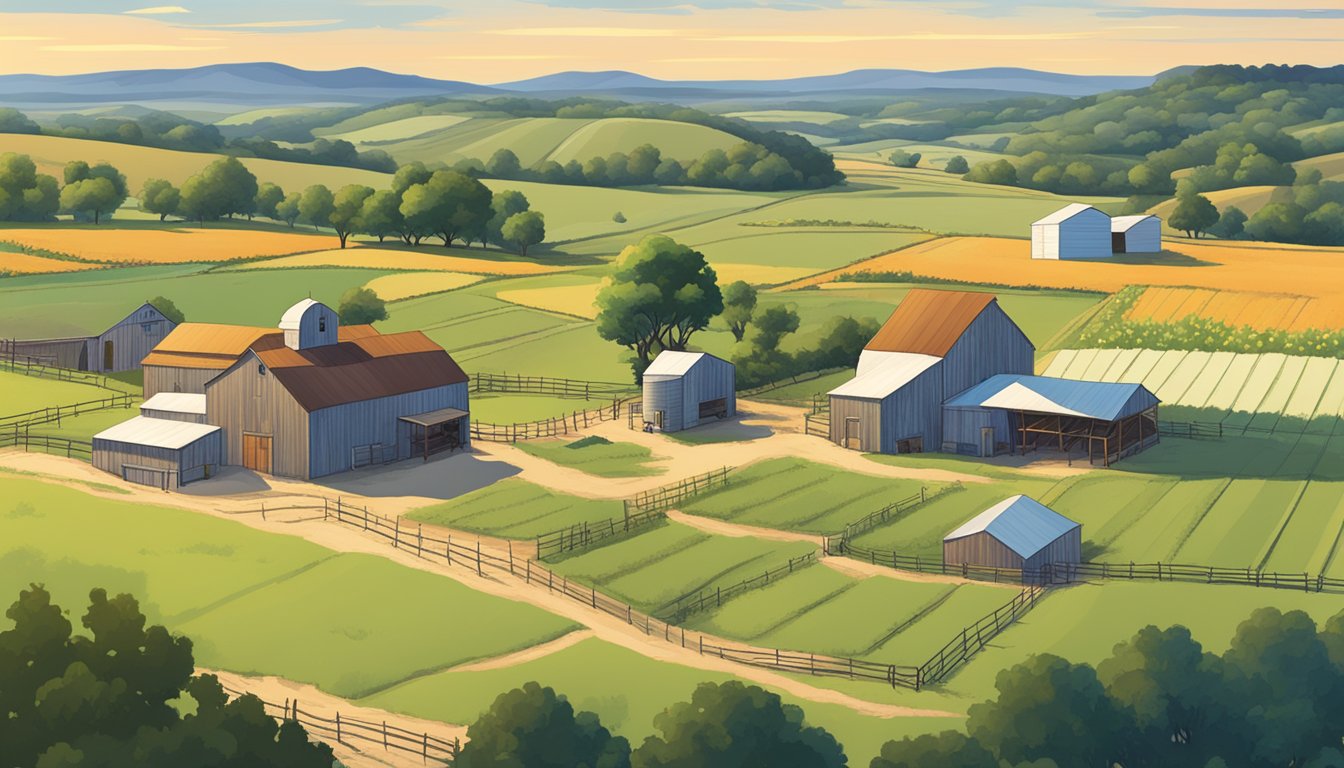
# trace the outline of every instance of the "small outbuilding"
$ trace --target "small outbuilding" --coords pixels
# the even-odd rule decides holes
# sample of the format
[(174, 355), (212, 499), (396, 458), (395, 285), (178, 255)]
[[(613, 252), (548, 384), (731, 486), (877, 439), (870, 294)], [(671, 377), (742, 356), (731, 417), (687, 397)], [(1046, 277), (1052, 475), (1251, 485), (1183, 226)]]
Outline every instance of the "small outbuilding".
[(1081, 560), (1081, 524), (1063, 516), (1027, 496), (1017, 495), (997, 503), (945, 536), (943, 542), (943, 559), (945, 564), (1014, 570), (1021, 570), (1024, 583), (1042, 583), (1048, 576), (1044, 569), (1079, 564)]
[(94, 466), (131, 482), (170, 490), (213, 475), (222, 461), (225, 449), (221, 427), (200, 423), (151, 417), (140, 415), (93, 435), (92, 450)]
[(19, 307), (10, 312), (0, 308), (0, 355), (5, 359), (83, 371), (113, 373), (139, 369), (145, 355), (168, 336), (176, 325), (154, 306), (147, 302), (124, 316), (125, 309), (95, 304), (80, 307), (79, 312), (66, 312), (60, 320), (36, 320)]
[(1112, 252), (1116, 254), (1137, 253), (1158, 253), (1162, 251), (1161, 238), (1161, 219), (1152, 215), (1117, 216), (1111, 219)]
[(1107, 214), (1092, 206), (1075, 202), (1033, 223), (1031, 227), (1032, 237), (1032, 259), (1063, 260), (1105, 258), (1112, 255), (1112, 238), (1111, 219)]
[(664, 432), (673, 432), (691, 428), (709, 420), (726, 418), (736, 413), (735, 386), (735, 365), (708, 353), (698, 352), (662, 351), (643, 374), (643, 415), (646, 428)]

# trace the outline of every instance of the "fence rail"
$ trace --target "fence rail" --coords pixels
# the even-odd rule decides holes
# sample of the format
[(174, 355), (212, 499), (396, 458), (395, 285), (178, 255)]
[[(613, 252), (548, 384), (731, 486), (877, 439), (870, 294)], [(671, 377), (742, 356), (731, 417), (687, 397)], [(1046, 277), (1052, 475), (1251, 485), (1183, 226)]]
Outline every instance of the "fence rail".
[(849, 369), (846, 367), (836, 367), (800, 374), (739, 391), (737, 393), (738, 398), (750, 398), (778, 389), (793, 385), (817, 380), (829, 375)]
[(415, 732), (396, 726), (389, 726), (386, 721), (376, 722), (344, 716), (337, 709), (331, 718), (301, 709), (298, 699), (288, 700), (281, 704), (266, 700), (252, 693), (221, 684), (224, 691), (234, 698), (250, 695), (259, 700), (267, 714), (285, 720), (297, 722), (319, 741), (333, 740), (338, 743), (359, 742), (383, 747), (387, 751), (396, 750), (418, 756), (425, 762), (434, 761), (451, 766), (462, 747), (458, 739), (448, 740), (433, 736), (426, 732)]
[(957, 668), (985, 647), (989, 642), (1035, 606), (1044, 590), (1038, 586), (1032, 586), (1022, 591), (1008, 603), (966, 628), (918, 669), (919, 687), (935, 684), (943, 680)]
[(588, 399), (629, 396), (638, 391), (638, 387), (632, 384), (576, 380), (560, 378), (514, 375), (499, 373), (476, 373), (470, 378), (469, 392), (499, 392), (549, 395), (563, 398)]
[(630, 513), (629, 509), (623, 518), (610, 518), (604, 521), (592, 523), (587, 522), (536, 536), (536, 559), (540, 561), (560, 555), (593, 548), (613, 539), (641, 532), (662, 522), (666, 516), (664, 511), (635, 511)]
[(514, 443), (518, 441), (563, 436), (586, 429), (591, 425), (618, 419), (625, 401), (616, 397), (610, 406), (582, 411), (576, 410), (570, 414), (526, 423), (502, 424), (471, 422), (470, 431), (472, 439), (485, 441)]
[(0, 416), (0, 430), (10, 430), (15, 431), (33, 426), (49, 423), (86, 413), (116, 408), (131, 408), (136, 399), (130, 394), (120, 394), (114, 396), (67, 405), (45, 408), (12, 415)]
[(731, 467), (723, 468), (688, 478), (678, 482), (640, 493), (625, 502), (627, 514), (642, 512), (661, 512), (673, 508), (683, 501), (712, 489), (727, 485)]
[(57, 455), (85, 458), (91, 460), (92, 454), (92, 443), (88, 441), (82, 441), (57, 436), (37, 435), (17, 431), (9, 433), (0, 433), (0, 447), (23, 447), (25, 451), (37, 451)]
[(787, 564), (771, 570), (764, 571), (761, 575), (746, 579), (727, 587), (717, 586), (704, 588), (682, 596), (673, 601), (658, 611), (657, 615), (661, 620), (677, 624), (684, 622), (690, 615), (707, 609), (721, 606), (723, 602), (746, 592), (765, 587), (800, 569), (814, 564), (818, 561), (817, 554), (814, 550), (802, 556), (791, 558)]
[(39, 357), (26, 356), (26, 359), (7, 357), (0, 358), (0, 369), (24, 375), (55, 380), (86, 384), (111, 391), (122, 392), (125, 390), (112, 385), (109, 377), (93, 372), (64, 368), (41, 362)]
[(1158, 433), (1160, 437), (1169, 437), (1210, 440), (1215, 439), (1222, 439), (1224, 435), (1222, 423), (1188, 422), (1158, 420)]

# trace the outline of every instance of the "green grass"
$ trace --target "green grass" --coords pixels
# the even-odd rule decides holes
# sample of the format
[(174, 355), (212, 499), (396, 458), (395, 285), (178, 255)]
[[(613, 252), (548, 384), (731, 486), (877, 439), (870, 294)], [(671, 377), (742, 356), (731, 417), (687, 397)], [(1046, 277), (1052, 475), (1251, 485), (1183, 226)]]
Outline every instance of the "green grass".
[(585, 438), (571, 443), (564, 440), (526, 441), (517, 443), (517, 447), (529, 454), (562, 466), (570, 467), (598, 477), (635, 477), (661, 474), (666, 470), (647, 466), (653, 459), (652, 453), (648, 448), (630, 443), (613, 443), (602, 438)]
[(586, 411), (604, 408), (611, 409), (612, 399), (596, 399), (590, 400), (543, 395), (516, 393), (476, 393), (471, 396), (470, 403), (473, 421), (497, 424), (524, 423), (567, 416), (577, 411)]
[(664, 158), (673, 158), (688, 164), (712, 149), (726, 150), (742, 142), (739, 138), (710, 127), (672, 121), (635, 118), (607, 118), (586, 123), (574, 131), (545, 157), (563, 165), (573, 159), (582, 163), (596, 156), (606, 157), (613, 152), (628, 153), (642, 144), (650, 144), (658, 148)]
[(41, 409), (114, 397), (117, 393), (90, 385), (44, 378), (6, 371), (0, 371), (0, 417), (19, 414)]
[[(313, 684), (338, 695), (357, 696), (420, 673), (476, 658), (503, 654), (560, 636), (574, 625), (532, 607), (479, 593), (452, 580), (361, 554), (339, 554), (295, 537), (275, 535), (202, 514), (94, 497), (76, 490), (6, 474), (0, 480), (0, 593), (12, 596), (32, 581), (46, 583), (57, 601), (78, 616), (94, 586), (136, 595), (149, 619), (193, 638), (197, 663), (247, 673), (275, 675)], [(489, 622), (467, 632), (461, 631), (461, 616), (489, 616)], [(429, 606), (451, 606), (453, 610), (430, 610)]]
[(485, 487), (446, 502), (417, 509), (406, 515), (408, 519), (472, 532), (511, 538), (529, 538), (573, 525), (621, 517), (624, 511), (620, 501), (587, 499), (555, 492), (517, 478), (506, 478)]
[(117, 424), (121, 423), (139, 414), (140, 401), (138, 399), (128, 408), (115, 408), (91, 412), (32, 427), (29, 431), (33, 434), (52, 435), (82, 441), (90, 441), (94, 435)]
[(811, 405), (815, 398), (824, 396), (828, 392), (853, 378), (854, 371), (846, 369), (817, 378), (789, 384), (754, 395), (750, 399), (768, 402), (790, 404)]
[(847, 472), (799, 459), (773, 459), (753, 464), (732, 474), (726, 486), (696, 497), (682, 508), (683, 512), (752, 525), (823, 534), (838, 533), (847, 525), (894, 502), (920, 493), (923, 486), (932, 494), (939, 486), (927, 486), (917, 481), (892, 479)]
[(688, 627), (719, 636), (754, 641), (794, 620), (811, 608), (820, 605), (855, 585), (855, 581), (831, 568), (813, 564), (767, 586), (747, 592), (731, 600), (717, 610), (692, 615), (687, 623)]

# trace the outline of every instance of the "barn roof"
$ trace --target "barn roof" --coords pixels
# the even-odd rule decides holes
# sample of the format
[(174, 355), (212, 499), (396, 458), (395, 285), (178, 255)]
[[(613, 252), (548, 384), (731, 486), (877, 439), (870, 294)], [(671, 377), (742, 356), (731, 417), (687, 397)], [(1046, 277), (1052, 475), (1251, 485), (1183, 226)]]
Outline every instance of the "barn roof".
[(953, 407), (988, 407), (1114, 421), (1140, 413), (1158, 404), (1160, 400), (1141, 384), (1082, 381), (1047, 377), (1010, 374), (999, 374), (951, 398), (945, 405)]
[(207, 414), (206, 396), (202, 394), (175, 392), (159, 392), (143, 402), (141, 406), (142, 412), (146, 410), (198, 415), (203, 415)]
[(218, 426), (140, 416), (136, 416), (128, 420), (93, 435), (93, 441), (104, 440), (142, 446), (176, 450), (181, 449), (200, 439), (220, 430)]
[[(272, 329), (246, 326), (198, 323), (185, 323), (178, 326), (142, 360), (142, 365), (220, 370), (229, 369), (249, 348), (264, 348), (283, 347), (283, 333)], [(339, 327), (338, 336), (341, 341), (379, 336), (378, 331), (369, 324)]]
[(1069, 531), (1079, 528), (1080, 524), (1061, 515), (1027, 496), (1017, 495), (1001, 501), (973, 518), (944, 537), (944, 541), (950, 541), (985, 532), (1023, 558), (1029, 558)]
[(970, 325), (988, 306), (996, 301), (994, 294), (943, 290), (911, 289), (882, 327), (866, 346), (865, 351), (900, 352), (944, 357)]
[(446, 385), (467, 382), (467, 376), (447, 352), (418, 330), (395, 334), (366, 336), (344, 340), (336, 344), (302, 350), (294, 350), (268, 339), (254, 347), (253, 352), (305, 410), (309, 412), (339, 405), (429, 389)]
[(1034, 222), (1032, 226), (1039, 225), (1050, 225), (1062, 223), (1087, 210), (1092, 210), (1102, 213), (1101, 211), (1090, 205), (1081, 203), (1073, 203), (1062, 208)]
[(828, 393), (829, 395), (864, 399), (882, 399), (897, 391), (934, 365), (940, 362), (941, 358), (936, 356), (910, 353), (884, 353), (882, 358), (874, 362), (872, 358), (863, 372)]
[(1153, 215), (1134, 215), (1130, 216), (1111, 217), (1111, 231), (1114, 233), (1126, 232), (1141, 222), (1151, 219), (1161, 222), (1159, 218)]
[(707, 353), (664, 350), (658, 354), (644, 373), (644, 377), (657, 376), (664, 376), (673, 377), (682, 376), (703, 359), (709, 358), (727, 362)]
[(0, 303), (0, 338), (10, 338), (18, 340), (65, 340), (98, 336), (132, 317), (150, 303), (144, 301), (127, 312), (128, 305), (120, 300), (106, 301), (60, 300), (55, 296), (43, 296), (39, 306), (26, 305), (16, 301)]

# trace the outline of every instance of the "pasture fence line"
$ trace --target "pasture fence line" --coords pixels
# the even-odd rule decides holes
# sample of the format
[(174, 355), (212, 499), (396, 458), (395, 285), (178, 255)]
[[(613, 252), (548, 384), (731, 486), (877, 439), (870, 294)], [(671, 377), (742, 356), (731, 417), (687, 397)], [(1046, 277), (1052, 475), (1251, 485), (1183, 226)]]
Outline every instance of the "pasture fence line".
[(515, 443), (519, 441), (564, 436), (581, 431), (595, 424), (619, 419), (624, 401), (614, 398), (611, 405), (582, 411), (577, 410), (569, 414), (531, 422), (507, 424), (499, 424), (471, 421), (470, 432), (472, 439), (490, 442)]
[(536, 560), (541, 561), (560, 555), (596, 547), (615, 539), (639, 533), (662, 522), (666, 517), (665, 511), (631, 511), (627, 506), (624, 518), (611, 518), (597, 522), (584, 522), (565, 528), (541, 534), (536, 537)]
[(820, 437), (829, 440), (831, 436), (830, 423), (831, 416), (829, 398), (824, 396), (813, 395), (809, 413), (804, 414), (804, 434)]
[(1157, 423), (1159, 436), (1201, 440), (1221, 440), (1224, 436), (1224, 429), (1222, 423), (1168, 421), (1160, 419)]
[(490, 393), (494, 392), (549, 395), (557, 397), (590, 400), (599, 398), (627, 398), (639, 389), (636, 385), (611, 382), (589, 381), (515, 374), (479, 372), (470, 377), (468, 389), (472, 393)]
[[(17, 356), (12, 354), (0, 358), (0, 370), (6, 370), (13, 373), (35, 377), (84, 384), (116, 392), (124, 392), (119, 388), (111, 385), (109, 377), (94, 372), (69, 369), (42, 362), (43, 357), (25, 356), (21, 359)], [(0, 340), (0, 344), (6, 344), (5, 340)]]
[[(737, 390), (736, 395), (741, 398), (749, 398), (775, 390), (796, 384), (817, 380), (829, 375), (848, 369), (848, 367), (834, 367), (816, 371), (808, 372), (786, 377), (768, 383), (745, 389)], [(811, 400), (816, 400), (814, 395)]]
[(919, 688), (938, 683), (945, 679), (956, 669), (980, 651), (992, 640), (1014, 623), (1023, 615), (1033, 609), (1044, 592), (1044, 588), (1039, 586), (1029, 586), (1007, 603), (963, 630), (927, 661), (919, 667), (917, 672)]
[(261, 704), (265, 713), (280, 720), (297, 722), (319, 741), (333, 740), (342, 745), (360, 743), (383, 747), (385, 751), (395, 750), (418, 756), (426, 763), (432, 761), (450, 766), (461, 751), (460, 739), (448, 740), (431, 735), (427, 732), (416, 732), (384, 722), (374, 722), (344, 715), (337, 709), (328, 717), (301, 709), (299, 699), (287, 699), (282, 703), (271, 702), (251, 692), (239, 690), (221, 683), (223, 689), (231, 698), (253, 695)]
[(580, 583), (541, 565), (531, 558), (518, 558), (510, 547), (506, 557), (483, 549), (478, 538), (473, 545), (425, 535), (421, 524), (403, 527), (399, 518), (389, 518), (343, 502), (340, 498), (333, 501), (324, 498), (324, 519), (353, 527), (389, 541), (394, 548), (413, 553), (418, 557), (443, 561), (449, 565), (472, 569), (480, 576), (506, 575), (531, 587), (557, 594), (624, 622), (649, 637), (660, 637), (665, 641), (707, 656), (777, 671), (883, 682), (892, 686), (919, 690), (919, 673), (917, 667), (734, 644), (707, 635), (687, 632), (685, 628), (660, 619), (597, 591), (595, 587)]
[(20, 429), (26, 429), (30, 427), (54, 422), (58, 424), (63, 419), (87, 413), (117, 408), (131, 408), (135, 400), (132, 395), (123, 393), (115, 396), (55, 407), (49, 407), (6, 416), (0, 416), (0, 430), (10, 430), (16, 432)]
[(69, 458), (79, 458), (92, 461), (92, 443), (58, 436), (29, 434), (26, 430), (21, 432), (16, 430), (8, 433), (0, 433), (0, 447), (22, 447), (25, 452), (41, 452), (53, 455), (63, 455)]
[(677, 598), (659, 610), (657, 615), (661, 620), (676, 624), (682, 623), (692, 614), (705, 610), (722, 606), (723, 602), (746, 592), (765, 587), (805, 567), (818, 563), (817, 553), (813, 551), (801, 556), (790, 558), (787, 564), (766, 570), (760, 575), (749, 578), (727, 587), (717, 586), (702, 588)]
[(895, 520), (917, 507), (950, 493), (962, 490), (963, 486), (959, 481), (930, 494), (925, 486), (921, 486), (920, 492), (898, 500), (854, 522), (847, 524), (841, 533), (823, 537), (823, 551), (827, 554), (842, 554), (845, 550), (845, 546), (857, 536), (871, 529)]
[(624, 502), (627, 515), (637, 513), (664, 512), (675, 507), (685, 500), (728, 484), (729, 475), (733, 468), (725, 466), (721, 468), (687, 478), (677, 482), (639, 493)]

